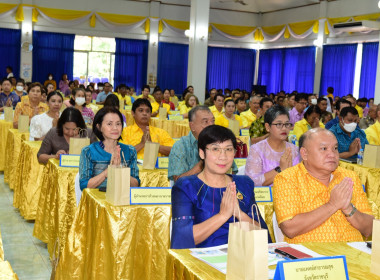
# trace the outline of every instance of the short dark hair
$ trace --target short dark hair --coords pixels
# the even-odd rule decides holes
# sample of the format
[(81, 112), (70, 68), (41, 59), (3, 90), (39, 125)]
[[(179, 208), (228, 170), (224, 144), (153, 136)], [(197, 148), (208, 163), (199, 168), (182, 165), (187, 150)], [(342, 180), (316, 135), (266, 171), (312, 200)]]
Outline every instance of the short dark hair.
[(337, 110), (340, 111), (341, 104), (349, 104), (350, 108), (352, 105), (352, 103), (348, 100), (342, 98), (340, 99), (336, 102), (336, 106), (335, 104)]
[(68, 85), (69, 85), (70, 88), (70, 85), (74, 84), (75, 85), (74, 81), (70, 81)]
[(54, 79), (54, 75), (52, 73), (48, 73), (47, 77), (49, 78), (49, 76), (52, 76)]
[(8, 69), (13, 72), (13, 68), (11, 66), (7, 66), (6, 69)]
[(61, 94), (59, 93), (61, 92), (56, 91), (50, 92), (47, 97), (47, 101), (51, 100), (49, 99), (56, 95), (61, 97), (61, 98), (63, 102), (63, 98)]
[(19, 83), (23, 83), (21, 84), (25, 85), (25, 80), (20, 78), (20, 80), (19, 78), (16, 82), (16, 84)]
[[(76, 93), (80, 91), (82, 91), (85, 95), (85, 90), (86, 89), (82, 88), (78, 87), (80, 88), (76, 88), (72, 90), (72, 97), (75, 97)], [(69, 101), (70, 103), (70, 104), (74, 106), (75, 104), (75, 100), (72, 98), (71, 97)], [(87, 104), (85, 103), (81, 106), (86, 107)]]
[(11, 84), (12, 84), (11, 80), (7, 78), (5, 78), (1, 80), (1, 85), (6, 81), (7, 81)]
[(286, 115), (288, 118), (289, 120), (289, 114), (287, 110), (282, 106), (278, 105), (274, 105), (276, 106), (273, 106), (266, 111), (264, 117), (264, 123), (268, 123), (270, 126), (274, 120), (279, 116), (282, 115)]
[(360, 98), (356, 101), (359, 102), (363, 102), (368, 103), (368, 99), (364, 97), (362, 98)]
[(62, 113), (57, 123), (57, 127), (56, 130), (58, 135), (62, 137), (63, 135), (63, 125), (68, 122), (72, 122), (76, 123), (77, 127), (82, 129), (86, 129), (86, 125), (82, 115), (80, 111), (77, 109), (73, 107), (67, 107)]
[(118, 85), (117, 89), (126, 88), (127, 90), (127, 86), (125, 84), (121, 84), (119, 85)]
[(345, 117), (349, 114), (347, 113), (350, 113), (356, 116), (357, 114), (358, 116), (358, 112), (357, 109), (353, 108), (355, 107), (349, 106), (351, 107), (346, 107), (341, 110), (339, 115), (341, 115), (339, 116), (343, 118)]
[(142, 90), (143, 92), (146, 87), (150, 93), (150, 86), (148, 85), (144, 85), (141, 90)]
[(199, 134), (198, 141), (198, 148), (203, 151), (205, 152), (206, 148), (207, 145), (215, 143), (221, 143), (226, 141), (231, 140), (234, 148), (235, 148), (236, 150), (237, 146), (236, 138), (234, 134), (230, 129), (217, 125), (211, 125), (201, 130), (203, 131)]
[(214, 96), (214, 100), (217, 100), (217, 97), (223, 97), (221, 98), (225, 99), (225, 96), (223, 94), (219, 93), (218, 93)]
[(322, 113), (320, 108), (316, 105), (311, 105), (311, 107), (310, 105), (304, 114), (304, 119), (308, 119), (306, 118), (313, 113), (316, 113), (320, 115), (320, 117)]
[(42, 84), (39, 83), (39, 82), (35, 82), (33, 83), (28, 86), (28, 91), (27, 91), (29, 95), (30, 90), (35, 87), (39, 87), (41, 91), (42, 94), (43, 88)]
[(327, 99), (323, 97), (319, 97), (317, 100), (317, 104), (321, 103), (322, 101), (326, 101), (327, 103)]
[(211, 112), (208, 106), (202, 105), (201, 105), (193, 107), (188, 113), (188, 118), (190, 123), (191, 122), (194, 120), (195, 116), (198, 111), (206, 111)]
[[(104, 137), (102, 133), (98, 127), (98, 125), (101, 126), (105, 115), (110, 113), (117, 114), (119, 117), (123, 128), (124, 120), (123, 122), (123, 117), (120, 111), (117, 109), (111, 106), (106, 106), (102, 108), (96, 113), (96, 114), (94, 118), (93, 125), (93, 132), (101, 142), (102, 141), (104, 140)], [(118, 138), (121, 139), (121, 136)]]
[(245, 101), (244, 97), (241, 97), (237, 99), (236, 98), (235, 103), (236, 105), (241, 101), (245, 103)]
[(261, 109), (262, 108), (263, 108), (264, 103), (267, 102), (272, 102), (270, 103), (274, 104), (273, 100), (271, 98), (267, 97), (263, 97), (260, 101), (259, 105)]
[(107, 96), (104, 102), (104, 107), (109, 107), (107, 106), (116, 107), (118, 110), (120, 105), (119, 99), (115, 94), (111, 94)]
[(226, 106), (228, 102), (232, 102), (235, 106), (235, 103), (233, 99), (228, 99), (224, 101), (224, 106)]
[(163, 94), (163, 92), (160, 87), (156, 86), (154, 89), (153, 94), (155, 94), (157, 92), (161, 91)]
[(302, 100), (308, 101), (308, 95), (304, 93), (298, 93), (297, 95), (296, 93), (295, 100), (297, 102), (298, 102)]
[(327, 90), (327, 92), (333, 94), (334, 92), (334, 88), (332, 87), (328, 87)]
[(150, 109), (152, 113), (152, 107), (150, 101), (146, 99), (142, 98), (138, 98), (137, 101), (136, 99), (132, 106), (132, 111), (135, 112), (137, 108), (143, 105), (145, 105), (150, 108)]

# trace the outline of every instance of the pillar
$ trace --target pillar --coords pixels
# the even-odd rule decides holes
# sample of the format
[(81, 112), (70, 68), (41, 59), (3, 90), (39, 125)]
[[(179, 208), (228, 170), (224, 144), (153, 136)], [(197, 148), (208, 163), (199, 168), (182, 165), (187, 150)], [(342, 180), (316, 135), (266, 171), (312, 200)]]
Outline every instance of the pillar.
[(148, 54), (147, 73), (148, 77), (147, 78), (147, 84), (149, 84), (151, 88), (155, 88), (157, 81), (157, 75), (158, 53), (158, 35), (159, 37), (158, 30), (159, 20), (160, 12), (159, 14), (160, 6), (160, 2), (150, 2), (150, 26), (149, 39)]
[[(374, 100), (374, 104), (380, 104), (380, 48), (379, 46), (378, 53), (377, 62), (376, 79), (375, 89)], [(380, 33), (379, 35), (379, 42), (380, 40)]]
[[(23, 7), (24, 15), (24, 20), (21, 24), (21, 44), (26, 47), (27, 43), (33, 44), (33, 39), (32, 16), (32, 7)], [(20, 51), (21, 55), (20, 56), (20, 77), (24, 79), (27, 83), (32, 81), (32, 60), (33, 58), (32, 51), (26, 51), (21, 46)]]

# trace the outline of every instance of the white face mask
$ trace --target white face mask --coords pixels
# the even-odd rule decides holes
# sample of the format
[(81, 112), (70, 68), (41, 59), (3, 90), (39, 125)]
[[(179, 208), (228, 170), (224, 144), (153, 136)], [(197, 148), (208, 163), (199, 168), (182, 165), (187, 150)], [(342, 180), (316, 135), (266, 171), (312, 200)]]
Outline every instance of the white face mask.
[(101, 87), (97, 88), (101, 91), (103, 90), (103, 87)]
[(77, 97), (75, 100), (76, 104), (80, 106), (84, 104), (85, 102), (85, 98), (83, 97)]
[(312, 99), (311, 101), (312, 105), (317, 105), (317, 99)]
[(347, 132), (351, 133), (356, 129), (357, 125), (357, 123), (353, 122), (354, 123), (345, 124), (343, 121), (342, 124), (343, 122), (343, 127)]
[(23, 91), (24, 87), (22, 86), (16, 86), (16, 90), (19, 91)]
[(49, 76), (49, 80), (52, 80), (54, 78), (51, 76)]

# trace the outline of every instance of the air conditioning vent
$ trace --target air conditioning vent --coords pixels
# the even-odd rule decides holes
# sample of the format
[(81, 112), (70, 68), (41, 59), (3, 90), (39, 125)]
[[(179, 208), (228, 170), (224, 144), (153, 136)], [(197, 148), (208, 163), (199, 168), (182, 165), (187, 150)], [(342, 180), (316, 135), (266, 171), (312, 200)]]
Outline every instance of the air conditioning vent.
[(335, 30), (335, 31), (352, 32), (362, 32), (369, 31), (380, 30), (380, 22), (376, 21), (362, 20), (364, 21), (350, 22), (334, 24), (333, 26)]

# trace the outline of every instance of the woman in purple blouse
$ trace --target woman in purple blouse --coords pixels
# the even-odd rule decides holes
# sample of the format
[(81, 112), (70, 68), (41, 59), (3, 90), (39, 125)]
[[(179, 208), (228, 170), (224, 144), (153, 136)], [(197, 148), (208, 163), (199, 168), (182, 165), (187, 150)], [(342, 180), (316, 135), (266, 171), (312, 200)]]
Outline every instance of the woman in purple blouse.
[(267, 110), (264, 116), (265, 128), (269, 134), (268, 138), (257, 143), (251, 146), (247, 160), (245, 170), (245, 174), (249, 176), (254, 182), (256, 186), (265, 186), (272, 185), (275, 176), (279, 173), (287, 168), (295, 165), (299, 163), (299, 156), (298, 147), (287, 142), (288, 135), (293, 126), (289, 120), (289, 115), (286, 109), (281, 106), (274, 106)]

